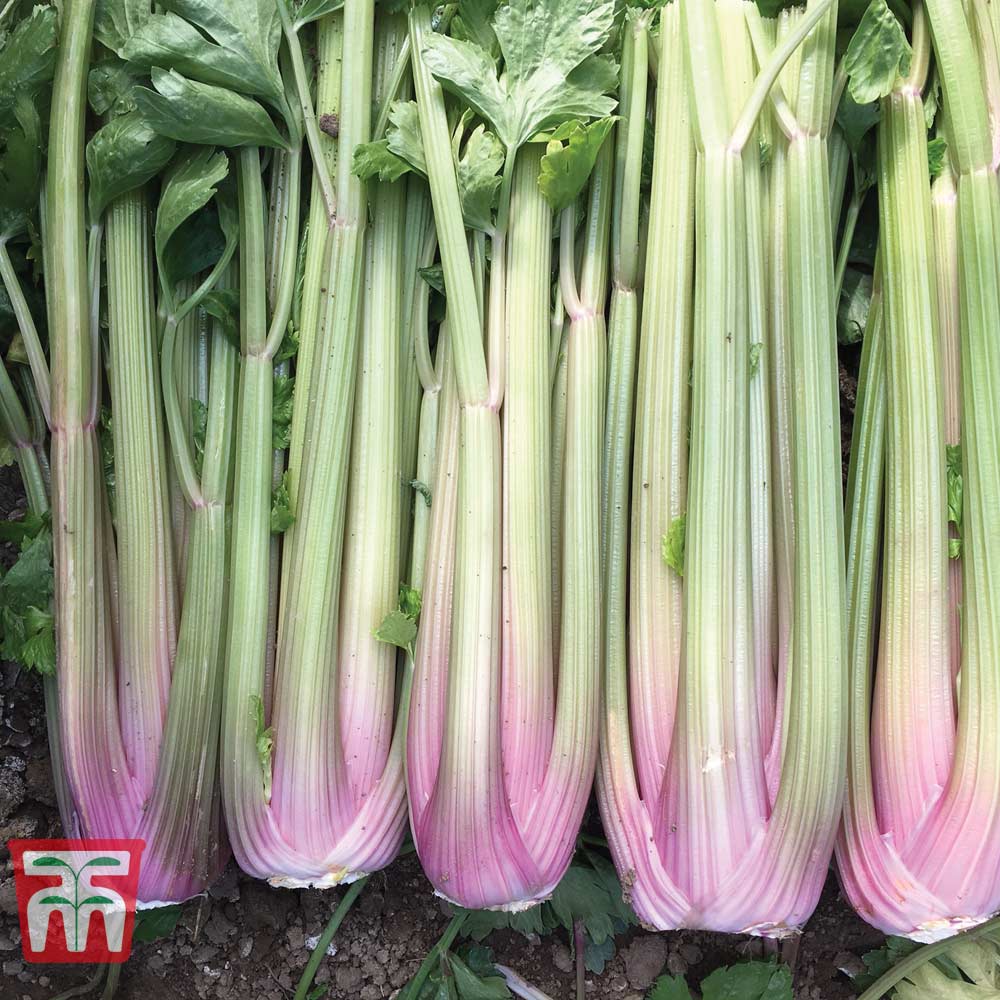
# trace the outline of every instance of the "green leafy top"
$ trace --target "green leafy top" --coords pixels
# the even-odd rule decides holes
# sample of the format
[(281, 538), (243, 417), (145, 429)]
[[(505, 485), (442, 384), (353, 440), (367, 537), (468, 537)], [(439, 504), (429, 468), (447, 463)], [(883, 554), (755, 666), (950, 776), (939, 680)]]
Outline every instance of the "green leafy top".
[(58, 39), (58, 19), (55, 6), (36, 6), (31, 13), (14, 27), (0, 53), (0, 127), (11, 123), (14, 117), (14, 106), (19, 95), (32, 96), (53, 77)]
[(48, 516), (28, 514), (21, 520), (0, 524), (0, 540), (19, 543), (19, 556), (12, 567), (0, 576), (0, 658), (16, 661), (43, 674), (52, 674), (55, 670), (54, 620), (50, 608), (54, 588), (51, 523)]
[(570, 119), (608, 116), (615, 107), (615, 100), (606, 94), (617, 84), (617, 67), (610, 61), (595, 54), (606, 41), (614, 23), (614, 4), (605, 0), (514, 0), (497, 11), (492, 24), (505, 67), (499, 76), (492, 52), (483, 47), (480, 31), (474, 41), (465, 20), (465, 37), (429, 36), (422, 54), (428, 66), (446, 89), (462, 98), (477, 114), (490, 123), (509, 154), (535, 134)]
[(606, 117), (596, 120), (588, 125), (576, 120), (565, 123), (548, 137), (545, 155), (541, 159), (539, 183), (540, 190), (554, 211), (558, 212), (572, 204), (585, 185), (592, 171), (598, 154), (613, 126), (614, 119)]
[(856, 103), (865, 104), (890, 94), (899, 76), (905, 76), (909, 70), (912, 51), (902, 26), (884, 0), (872, 0), (852, 38), (844, 57), (843, 67), (849, 78), (849, 90)]
[[(702, 1000), (792, 1000), (792, 979), (789, 967), (771, 962), (751, 961), (717, 969), (701, 982), (700, 991)], [(645, 1000), (691, 1000), (691, 993), (683, 976), (661, 976), (655, 984)]]

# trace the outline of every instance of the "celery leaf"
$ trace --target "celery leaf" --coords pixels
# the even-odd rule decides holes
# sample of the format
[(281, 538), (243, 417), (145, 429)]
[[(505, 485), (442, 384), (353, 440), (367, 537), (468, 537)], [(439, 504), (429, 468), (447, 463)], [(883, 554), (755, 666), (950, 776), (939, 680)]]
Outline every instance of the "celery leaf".
[(588, 118), (608, 116), (617, 102), (605, 94), (617, 84), (617, 68), (611, 62), (595, 55), (607, 39), (614, 21), (614, 3), (603, 0), (514, 0), (499, 9), (492, 24), (505, 65), (499, 78), (492, 55), (478, 41), (435, 35), (428, 38), (422, 55), (429, 68), (446, 89), (464, 99), (473, 110), (492, 125), (508, 152), (515, 150), (537, 132), (574, 117)]
[(553, 211), (558, 212), (572, 204), (585, 185), (592, 171), (598, 154), (611, 130), (614, 120), (608, 116), (586, 125), (578, 121), (572, 121), (560, 127), (547, 142), (545, 155), (541, 158), (539, 184), (540, 189)]
[(265, 727), (264, 707), (262, 700), (258, 695), (252, 694), (250, 698), (251, 706), (251, 718), (255, 727), (255, 747), (261, 770), (264, 796), (266, 801), (270, 801), (272, 785), (272, 757), (274, 742), (274, 732), (273, 727)]
[(91, 221), (96, 222), (113, 199), (144, 184), (158, 174), (172, 157), (176, 144), (170, 139), (158, 134), (144, 122), (136, 111), (113, 119), (96, 132), (87, 144), (86, 157), (89, 181), (88, 206)]
[(93, 111), (98, 115), (110, 114), (114, 116), (126, 114), (136, 109), (132, 91), (136, 83), (136, 73), (134, 68), (116, 59), (112, 58), (96, 63), (90, 70), (88, 76), (88, 100)]
[(686, 515), (681, 515), (673, 520), (667, 532), (661, 540), (661, 552), (664, 562), (680, 576), (684, 575), (685, 542), (686, 536)]
[(154, 231), (154, 243), (161, 281), (171, 289), (180, 278), (176, 268), (168, 265), (168, 245), (183, 224), (210, 201), (216, 193), (219, 183), (228, 175), (229, 165), (226, 154), (207, 148), (196, 148), (185, 152), (168, 173), (161, 190)]
[(445, 289), (442, 265), (436, 264), (425, 267), (418, 268), (418, 273), (423, 280), (435, 291), (442, 295), (445, 295)]
[(194, 456), (196, 468), (200, 474), (202, 468), (208, 421), (208, 408), (199, 398), (190, 398), (192, 436), (194, 447)]
[(345, 0), (305, 0), (294, 12), (296, 28), (306, 25), (342, 8)]
[(295, 519), (288, 487), (288, 470), (283, 473), (281, 480), (272, 493), (272, 503), (270, 515), (270, 529), (272, 535), (278, 535), (283, 533), (294, 523)]
[(499, 174), (504, 162), (503, 148), (497, 137), (480, 125), (470, 133), (456, 166), (456, 170), (465, 224), (469, 228), (487, 233), (491, 232), (493, 225), (493, 212), (501, 182)]
[(398, 607), (387, 614), (380, 625), (373, 634), (376, 639), (406, 650), (412, 656), (414, 652), (414, 643), (417, 633), (417, 626), (422, 604), (421, 591), (401, 582), (399, 590)]
[(858, 342), (862, 339), (867, 323), (873, 291), (873, 281), (871, 273), (848, 267), (845, 272), (837, 313), (837, 328), (838, 342), (843, 345), (850, 345)]
[(837, 110), (836, 120), (851, 151), (856, 153), (860, 148), (862, 140), (881, 120), (881, 111), (878, 102), (858, 103), (851, 95), (849, 91), (845, 90)]
[(423, 175), (427, 173), (417, 105), (414, 101), (395, 101), (391, 107), (389, 114), (390, 127), (387, 131), (386, 138), (390, 151), (408, 163), (412, 169)]
[(174, 930), (182, 913), (183, 907), (178, 904), (173, 905), (161, 906), (149, 909), (141, 909), (136, 912), (132, 941), (150, 941), (169, 936)]
[(129, 38), (137, 32), (151, 15), (149, 0), (97, 0), (94, 21), (94, 36), (105, 47), (115, 52), (119, 52)]
[(962, 452), (961, 445), (946, 445), (947, 492), (948, 510), (948, 522), (955, 526), (956, 537), (951, 538), (949, 542), (949, 554), (952, 559), (960, 557), (962, 549), (963, 487), (962, 460)]
[(51, 523), (48, 515), (28, 515), (20, 521), (6, 522), (1, 536), (13, 541), (20, 535), (20, 552), (16, 562), (0, 579), (0, 658), (16, 661), (42, 674), (53, 674), (55, 669), (54, 619), (49, 610), (54, 590)]
[(273, 382), (272, 420), (272, 447), (276, 450), (281, 450), (287, 448), (290, 442), (294, 389), (294, 378), (281, 374), (275, 374)]
[(492, 25), (492, 19), (498, 7), (498, 0), (459, 0), (458, 9), (451, 22), (451, 33), (455, 38), (476, 44), (495, 58), (499, 51), (499, 44)]
[(683, 976), (671, 976), (663, 975), (658, 978), (644, 1000), (691, 1000), (691, 994)]
[(843, 66), (849, 78), (848, 88), (855, 101), (864, 104), (889, 95), (899, 76), (905, 76), (909, 70), (912, 52), (903, 28), (884, 0), (872, 0), (852, 38), (844, 57)]
[(17, 94), (14, 103), (14, 123), (3, 137), (3, 155), (0, 161), (0, 238), (11, 238), (30, 229), (32, 208), (37, 204), (43, 172), (42, 161), (42, 124), (37, 108), (28, 91)]
[(209, 315), (218, 320), (223, 334), (227, 339), (237, 350), (241, 350), (241, 343), (239, 327), (239, 291), (234, 288), (216, 288), (203, 297), (201, 305)]
[(930, 176), (932, 179), (938, 177), (942, 172), (945, 166), (948, 147), (947, 141), (943, 137), (938, 137), (928, 142), (928, 163)]
[(43, 85), (50, 81), (54, 73), (58, 40), (58, 15), (55, 7), (38, 5), (30, 14), (15, 25), (0, 52), (0, 124), (8, 124), (13, 117), (15, 103), (19, 95), (32, 96)]
[(414, 619), (401, 610), (397, 609), (388, 613), (374, 633), (374, 637), (378, 640), (398, 647), (405, 650), (412, 651), (412, 646), (417, 634), (417, 624)]
[[(454, 978), (457, 992), (461, 1000), (503, 1000), (512, 996), (503, 978), (497, 972), (491, 960), (487, 969), (481, 966), (474, 970), (453, 953), (447, 960)], [(481, 947), (479, 951), (487, 951)]]
[(383, 182), (393, 182), (411, 171), (411, 165), (389, 149), (388, 138), (373, 142), (360, 144), (353, 151), (352, 170), (360, 178), (366, 181), (375, 178)]
[(789, 967), (771, 962), (751, 961), (716, 970), (702, 981), (700, 989), (703, 1000), (792, 1000), (792, 981)]
[(196, 81), (263, 98), (280, 110), (284, 104), (284, 91), (277, 60), (281, 37), (279, 12), (275, 0), (166, 0), (162, 5), (166, 13), (150, 15), (127, 40), (120, 54), (130, 61), (148, 68), (157, 67), (174, 70)]
[(262, 105), (255, 100), (221, 87), (186, 78), (176, 71), (153, 67), (151, 74), (154, 90), (138, 86), (133, 93), (134, 99), (149, 125), (162, 135), (177, 140), (196, 144), (234, 146), (250, 145), (276, 147), (287, 146)]

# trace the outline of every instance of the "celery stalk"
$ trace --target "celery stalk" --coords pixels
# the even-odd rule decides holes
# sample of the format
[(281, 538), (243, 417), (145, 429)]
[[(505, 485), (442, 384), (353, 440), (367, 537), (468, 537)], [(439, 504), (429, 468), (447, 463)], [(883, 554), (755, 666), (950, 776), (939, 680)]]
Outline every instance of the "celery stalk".
[(113, 836), (135, 828), (142, 804), (142, 792), (132, 780), (120, 731), (106, 578), (103, 569), (106, 527), (102, 516), (100, 452), (96, 436), (96, 385), (100, 376), (93, 359), (97, 331), (91, 328), (84, 217), (84, 127), (86, 92), (94, 0), (76, 0), (64, 8), (52, 100), (46, 204), (48, 254), (47, 283), (54, 291), (49, 294), (49, 324), (52, 364), (52, 448), (55, 597), (61, 736), (67, 778), (74, 804), (74, 815), (67, 817), (66, 829), (87, 836)]
[(133, 777), (145, 791), (152, 786), (169, 701), (172, 663), (176, 648), (177, 617), (173, 545), (168, 507), (168, 466), (162, 417), (158, 349), (155, 341), (152, 261), (147, 199), (142, 189), (124, 194), (109, 205), (106, 221), (106, 246), (108, 279), (109, 360), (115, 456), (118, 572), (121, 586), (128, 599), (122, 602), (122, 618), (118, 638), (118, 701), (121, 714), (122, 734)]

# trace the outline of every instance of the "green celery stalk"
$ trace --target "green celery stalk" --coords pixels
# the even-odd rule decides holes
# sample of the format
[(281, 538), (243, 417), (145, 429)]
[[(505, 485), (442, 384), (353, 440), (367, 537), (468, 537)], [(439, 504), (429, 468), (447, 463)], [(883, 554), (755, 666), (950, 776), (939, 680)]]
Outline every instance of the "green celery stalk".
[(75, 808), (68, 830), (86, 836), (114, 836), (135, 828), (142, 804), (141, 790), (132, 782), (120, 728), (104, 559), (107, 529), (102, 512), (100, 451), (95, 430), (98, 369), (95, 363), (97, 329), (92, 331), (84, 217), (84, 129), (87, 75), (95, 0), (76, 0), (64, 6), (52, 101), (45, 211), (48, 254), (46, 276), (52, 368), (52, 466), (57, 666), (64, 761)]
[(167, 456), (162, 417), (158, 348), (154, 324), (152, 257), (146, 193), (139, 188), (114, 199), (106, 214), (106, 236), (109, 370), (112, 406), (116, 485), (116, 533), (119, 585), (123, 596), (118, 641), (118, 697), (123, 739), (132, 775), (142, 789), (151, 789), (159, 756), (177, 637), (178, 610), (169, 504)]

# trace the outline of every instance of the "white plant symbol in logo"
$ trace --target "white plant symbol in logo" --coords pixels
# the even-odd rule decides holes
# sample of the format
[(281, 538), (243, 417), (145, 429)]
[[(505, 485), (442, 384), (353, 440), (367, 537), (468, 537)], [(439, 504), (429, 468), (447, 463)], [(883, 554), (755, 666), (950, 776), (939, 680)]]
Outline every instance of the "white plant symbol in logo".
[(45, 946), (52, 915), (58, 910), (62, 915), (68, 951), (79, 952), (85, 950), (92, 914), (99, 910), (103, 915), (108, 949), (112, 952), (121, 951), (127, 906), (123, 897), (117, 892), (104, 886), (94, 887), (92, 881), (93, 876), (107, 874), (124, 875), (129, 871), (130, 857), (128, 852), (111, 851), (104, 853), (81, 851), (29, 851), (24, 854), (24, 875), (59, 875), (63, 883), (59, 886), (49, 886), (33, 894), (26, 905), (31, 949), (40, 952)]

